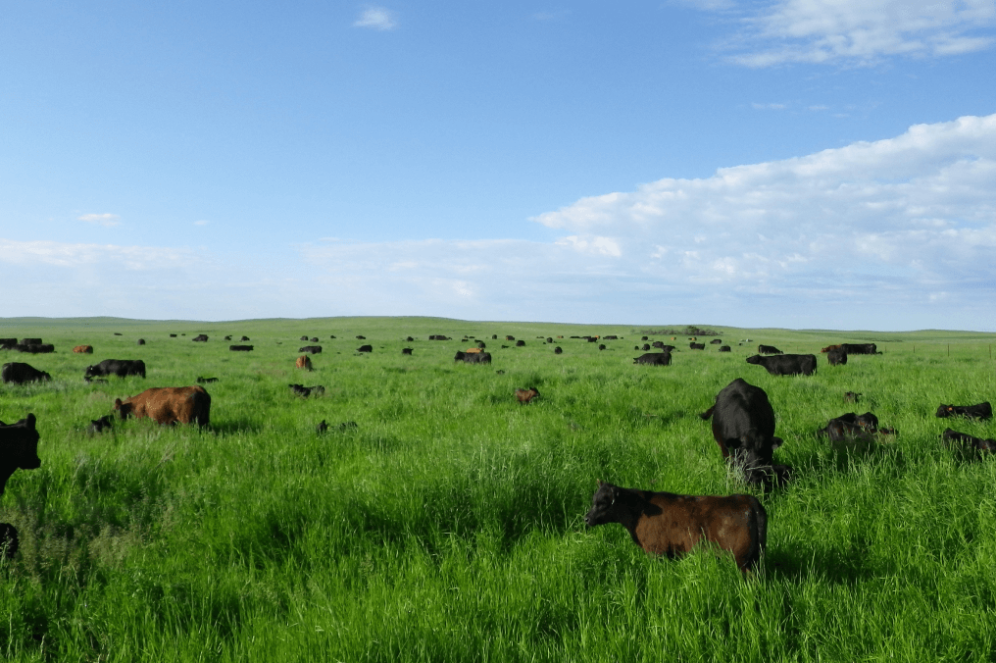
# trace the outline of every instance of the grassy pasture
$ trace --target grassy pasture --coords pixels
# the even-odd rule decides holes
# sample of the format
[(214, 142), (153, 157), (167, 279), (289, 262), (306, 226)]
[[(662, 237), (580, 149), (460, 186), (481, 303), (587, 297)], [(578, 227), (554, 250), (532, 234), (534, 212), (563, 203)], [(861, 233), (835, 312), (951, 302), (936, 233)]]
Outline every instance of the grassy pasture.
[[(992, 334), (958, 332), (874, 333), (715, 328), (734, 352), (692, 351), (680, 336), (672, 367), (633, 366), (641, 328), (521, 323), (486, 323), (424, 318), (334, 318), (218, 323), (0, 319), (0, 337), (39, 336), (57, 346), (54, 355), (0, 354), (0, 362), (24, 361), (53, 375), (51, 384), (0, 387), (0, 419), (9, 423), (34, 412), (39, 419), (41, 469), (14, 473), (0, 502), (0, 519), (19, 528), (22, 550), (12, 562), (0, 562), (0, 654), (9, 660), (113, 661), (993, 661), (996, 650), (996, 459), (967, 460), (940, 446), (939, 435), (948, 426), (980, 437), (996, 437), (996, 423), (935, 419), (937, 404), (996, 401)], [(586, 530), (582, 521), (599, 478), (629, 487), (698, 494), (749, 492), (724, 466), (708, 425), (697, 417), (736, 376), (767, 390), (785, 444), (774, 457), (797, 468), (794, 484), (760, 497), (769, 514), (768, 548), (761, 572), (744, 580), (731, 560), (706, 549), (675, 562), (647, 557), (617, 524)], [(86, 435), (88, 422), (111, 411), (113, 400), (156, 386), (190, 386), (198, 376), (213, 377), (210, 430), (130, 420), (99, 436)], [(847, 367), (829, 367), (822, 355), (815, 377), (774, 377), (744, 362), (760, 342), (802, 354), (839, 342), (876, 342), (884, 355), (850, 357)], [(813, 433), (832, 416), (869, 410), (900, 432), (893, 443), (856, 453), (835, 453)], [(145, 360), (149, 374), (90, 386), (81, 381), (85, 366), (109, 358)], [(463, 334), (484, 340), (495, 359), (490, 367), (452, 363)], [(323, 347), (310, 374), (293, 368), (301, 335), (318, 336)], [(326, 386), (324, 395), (303, 400), (289, 392), (288, 383)], [(225, 334), (250, 336), (254, 353), (229, 352)], [(618, 334), (605, 351), (569, 335)], [(517, 387), (537, 387), (543, 396), (526, 407), (514, 402)], [(94, 355), (72, 355), (73, 345), (93, 344)], [(526, 340), (526, 347), (515, 348), (491, 334)], [(563, 354), (536, 337), (559, 336)], [(847, 390), (864, 394), (856, 406), (842, 401)], [(324, 418), (331, 429), (320, 437), (313, 427)], [(426, 341), (428, 334), (446, 334), (452, 341)], [(373, 354), (356, 354), (361, 343), (373, 344)]]

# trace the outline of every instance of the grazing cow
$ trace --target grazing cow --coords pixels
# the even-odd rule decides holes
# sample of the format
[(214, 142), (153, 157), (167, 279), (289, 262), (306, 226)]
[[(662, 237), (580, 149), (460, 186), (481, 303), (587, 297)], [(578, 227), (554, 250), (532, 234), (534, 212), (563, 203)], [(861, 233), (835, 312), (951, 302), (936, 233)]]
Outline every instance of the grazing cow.
[(718, 352), (731, 352), (731, 347), (728, 345), (723, 345), (719, 347)]
[(125, 377), (129, 375), (139, 375), (144, 378), (146, 377), (146, 368), (143, 360), (121, 360), (107, 359), (95, 365), (88, 366), (85, 371), (84, 378), (89, 378), (114, 375), (121, 377)]
[(37, 454), (37, 444), (40, 437), (36, 429), (36, 418), (34, 414), (29, 414), (26, 418), (9, 425), (0, 422), (0, 497), (4, 492), (6, 482), (17, 469), (30, 470), (40, 467), (41, 461)]
[(178, 335), (174, 333), (170, 333), (169, 336), (169, 337), (174, 338), (178, 337), (176, 336)]
[(312, 394), (319, 395), (323, 394), (325, 390), (324, 386), (318, 385), (310, 387), (305, 387), (299, 384), (290, 384), (289, 386), (295, 394), (306, 398)]
[(17, 350), (24, 353), (36, 354), (45, 353), (50, 353), (54, 352), (54, 344), (19, 344), (14, 347)]
[(250, 340), (251, 339), (247, 336), (243, 335), (240, 339), (240, 342), (245, 342)]
[(373, 349), (371, 345), (363, 345), (356, 349), (358, 350), (355, 351), (362, 353), (371, 353)]
[(720, 345), (722, 344), (722, 340), (717, 338), (710, 341), (710, 344), (719, 345)]
[(491, 354), (486, 352), (472, 353), (466, 353), (459, 351), (457, 351), (453, 361), (461, 361), (472, 364), (490, 364), (492, 358)]
[(402, 350), (402, 354), (405, 355), (412, 355), (413, 353), (413, 349), (411, 348), (403, 348)]
[(856, 403), (858, 402), (861, 395), (862, 394), (850, 391), (846, 391), (844, 395), (844, 402)]
[(841, 350), (842, 348), (843, 347), (839, 344), (835, 344), (837, 345), (833, 345), (827, 346), (821, 349), (821, 353), (826, 353), (830, 352), (834, 350)]
[(409, 336), (406, 338), (406, 342), (414, 342), (415, 339), (413, 337)]
[(334, 335), (330, 335), (330, 339), (336, 339), (336, 336)]
[(714, 496), (694, 496), (623, 488), (600, 481), (590, 510), (585, 517), (585, 524), (590, 527), (610, 523), (619, 523), (625, 527), (634, 542), (649, 553), (666, 556), (673, 559), (689, 552), (699, 543), (704, 540), (732, 553), (740, 570), (744, 573), (757, 567), (766, 544), (767, 515), (765, 509), (755, 497), (748, 495)]
[(232, 340), (232, 336), (230, 335), (226, 335), (224, 338), (225, 341), (230, 341)]
[(526, 404), (535, 398), (540, 396), (539, 392), (534, 388), (527, 389), (515, 389), (515, 398), (522, 404)]
[(758, 354), (783, 354), (783, 352), (775, 347), (762, 344), (758, 346)]
[(35, 381), (48, 381), (52, 379), (49, 373), (38, 370), (26, 363), (14, 362), (9, 363), (5, 363), (0, 370), (0, 377), (3, 383), (22, 384)]
[(587, 342), (592, 343), (593, 343), (597, 342), (598, 338), (597, 336), (588, 336), (590, 337), (585, 337)]
[(112, 423), (113, 419), (113, 415), (106, 415), (96, 420), (91, 420), (90, 425), (87, 430), (87, 433), (91, 435), (103, 432), (105, 429), (109, 429), (113, 427)]
[(552, 337), (547, 337), (546, 339), (546, 343), (548, 344), (552, 344), (554, 341)]
[(230, 351), (242, 351), (246, 352), (255, 350), (253, 345), (230, 345)]
[(137, 341), (137, 345), (145, 345), (146, 343), (146, 341), (144, 339), (140, 338)]
[(512, 341), (517, 340), (511, 335), (506, 335), (505, 340), (508, 341)]
[(763, 366), (771, 375), (811, 375), (817, 370), (815, 355), (782, 354), (778, 356), (764, 357), (757, 355), (747, 358), (746, 363)]
[(554, 350), (554, 353), (557, 354), (562, 354), (563, 351), (561, 346), (556, 346)]
[(658, 353), (647, 353), (633, 359), (634, 364), (641, 364), (653, 366), (667, 366), (671, 364), (671, 356), (669, 352), (662, 352)]
[(843, 343), (840, 348), (849, 354), (877, 354), (877, 347), (875, 343), (857, 344), (853, 344)]
[[(366, 337), (362, 335), (357, 335), (355, 338), (358, 340), (366, 340)], [(311, 340), (317, 342), (318, 338), (314, 338)]]
[(296, 359), (295, 367), (307, 370), (312, 370), (312, 363), (309, 356), (303, 355)]
[(310, 345), (308, 346), (304, 346), (299, 348), (298, 352), (314, 354), (321, 353), (323, 347), (315, 345)]
[(845, 350), (838, 348), (840, 349), (834, 349), (827, 352), (828, 365), (846, 365), (848, 356)]
[(992, 418), (992, 406), (988, 401), (973, 405), (967, 406), (945, 405), (940, 405), (936, 412), (936, 417), (941, 418), (946, 418), (952, 416), (961, 416), (974, 419), (987, 420)]
[(647, 336), (642, 336), (641, 339), (641, 341), (648, 341), (649, 339), (649, 337)]
[(205, 384), (218, 382), (219, 378), (215, 377), (198, 377), (195, 381), (199, 384)]
[(524, 340), (519, 340), (515, 342), (515, 346), (518, 347), (524, 347), (526, 344)]
[(202, 427), (209, 425), (211, 398), (202, 386), (151, 388), (139, 394), (125, 399), (115, 399), (114, 407), (123, 421), (130, 415), (139, 418), (149, 417), (158, 424), (171, 425), (178, 422), (186, 424), (196, 422)]
[(0, 523), (0, 552), (8, 560), (13, 559), (19, 547), (19, 542), (18, 531), (12, 524), (6, 523)]
[(309, 337), (306, 335), (302, 335), (299, 340), (301, 341), (305, 341), (305, 342), (309, 341)]
[(451, 338), (444, 335), (431, 335), (427, 338), (430, 340), (442, 341), (451, 340)]
[(92, 346), (88, 345), (81, 345), (73, 347), (73, 353), (83, 353), (92, 354), (93, 350)]
[(689, 345), (691, 350), (703, 350), (705, 349), (705, 345), (706, 344), (702, 343), (691, 342)]
[(599, 351), (602, 351), (606, 349), (606, 345), (600, 343), (598, 347)]
[(20, 340), (20, 345), (42, 345), (42, 338), (24, 338)]
[(981, 452), (996, 453), (996, 440), (992, 439), (984, 439), (958, 432), (948, 428), (942, 435), (942, 440), (945, 446), (958, 449), (962, 451), (969, 451), (981, 455)]
[(787, 481), (791, 468), (773, 464), (773, 451), (782, 445), (782, 440), (774, 436), (775, 420), (773, 409), (764, 390), (737, 378), (719, 392), (714, 405), (700, 416), (704, 421), (712, 417), (712, 433), (724, 457), (729, 463), (743, 468), (748, 483), (761, 483), (769, 488), (773, 473), (780, 484)]
[(209, 337), (205, 334), (199, 334), (199, 335), (191, 340), (194, 342), (207, 342)]
[(652, 343), (652, 347), (655, 348), (663, 349), (665, 344), (661, 341), (655, 341)]

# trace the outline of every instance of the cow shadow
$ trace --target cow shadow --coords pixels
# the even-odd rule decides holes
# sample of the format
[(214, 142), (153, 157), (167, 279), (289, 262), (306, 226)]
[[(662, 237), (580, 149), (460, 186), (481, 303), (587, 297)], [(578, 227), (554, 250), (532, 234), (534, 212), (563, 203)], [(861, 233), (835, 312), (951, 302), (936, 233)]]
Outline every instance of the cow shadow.
[(773, 580), (780, 581), (786, 580), (794, 582), (818, 579), (835, 584), (853, 584), (870, 579), (874, 574), (874, 570), (869, 567), (866, 551), (860, 548), (856, 548), (845, 551), (830, 549), (816, 549), (800, 554), (793, 548), (786, 547), (786, 550), (768, 549), (765, 554), (763, 563), (766, 575)]

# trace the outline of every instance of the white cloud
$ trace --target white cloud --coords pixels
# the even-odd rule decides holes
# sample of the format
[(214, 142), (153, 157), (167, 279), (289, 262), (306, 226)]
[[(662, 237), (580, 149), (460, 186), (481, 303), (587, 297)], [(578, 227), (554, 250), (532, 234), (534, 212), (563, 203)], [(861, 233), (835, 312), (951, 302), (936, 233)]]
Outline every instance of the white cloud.
[(80, 267), (94, 265), (116, 264), (129, 270), (149, 270), (192, 265), (199, 260), (191, 250), (152, 247), (107, 245), (79, 243), (75, 244), (43, 240), (33, 241), (17, 241), (0, 238), (0, 262), (16, 265), (46, 265), (62, 267)]
[(395, 29), (398, 25), (395, 13), (387, 9), (380, 7), (371, 7), (364, 10), (359, 17), (353, 24), (354, 27), (358, 27), (369, 28), (382, 31), (387, 31)]
[(783, 110), (787, 107), (785, 104), (777, 103), (752, 103), (752, 108), (756, 110)]
[(198, 220), (193, 223), (193, 224), (199, 226), (203, 226), (209, 224), (209, 220)]
[(76, 218), (82, 221), (107, 227), (113, 227), (120, 224), (119, 215), (108, 213), (98, 214), (92, 213), (82, 215)]

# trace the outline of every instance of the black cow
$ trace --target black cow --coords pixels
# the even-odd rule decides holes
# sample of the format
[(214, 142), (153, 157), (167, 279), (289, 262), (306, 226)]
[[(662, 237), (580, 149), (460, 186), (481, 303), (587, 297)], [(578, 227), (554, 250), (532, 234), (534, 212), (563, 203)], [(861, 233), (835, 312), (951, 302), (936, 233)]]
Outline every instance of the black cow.
[(669, 352), (662, 352), (658, 353), (646, 353), (634, 359), (634, 364), (641, 364), (655, 366), (667, 366), (671, 364), (671, 356)]
[(299, 340), (301, 341), (305, 341), (305, 342), (309, 341), (309, 337), (306, 335), (302, 335)]
[[(366, 340), (366, 337), (362, 335), (357, 335), (355, 338), (358, 340)], [(313, 338), (312, 341), (317, 341), (317, 338)]]
[(773, 465), (773, 451), (782, 445), (782, 440), (774, 436), (775, 416), (765, 391), (737, 378), (717, 394), (715, 405), (699, 416), (704, 420), (712, 419), (712, 432), (724, 458), (731, 464), (743, 469), (747, 483), (762, 483), (767, 489), (773, 481), (785, 484), (791, 472), (791, 468), (783, 465)]
[(325, 390), (324, 386), (318, 385), (310, 387), (305, 387), (299, 384), (290, 384), (289, 386), (294, 393), (305, 398), (313, 394), (318, 395), (323, 394)]
[(106, 415), (96, 420), (92, 420), (87, 430), (88, 434), (95, 434), (103, 432), (105, 429), (109, 429), (113, 427), (112, 420), (113, 422), (113, 415)]
[(411, 348), (403, 348), (402, 350), (402, 354), (405, 355), (412, 355), (413, 353), (413, 349)]
[(515, 346), (518, 347), (523, 347), (526, 345), (525, 341), (520, 339), (521, 340), (516, 341)]
[(718, 345), (722, 344), (722, 340), (720, 339), (714, 339), (710, 341), (710, 344)]
[(846, 365), (848, 356), (846, 351), (842, 349), (832, 349), (827, 352), (828, 365)]
[(945, 446), (958, 449), (962, 451), (973, 451), (981, 455), (981, 452), (996, 453), (996, 440), (979, 438), (947, 428), (942, 435), (942, 440)]
[(561, 346), (556, 346), (554, 350), (554, 353), (557, 354), (562, 354), (563, 351)]
[(463, 361), (464, 363), (475, 364), (490, 364), (492, 359), (491, 354), (486, 352), (474, 353), (465, 353), (461, 351), (457, 351), (453, 361)]
[(20, 340), (20, 345), (42, 345), (42, 338), (24, 338)]
[(763, 357), (759, 355), (755, 355), (746, 359), (746, 363), (763, 366), (771, 375), (811, 375), (816, 372), (816, 355), (783, 354), (778, 356)]
[(758, 346), (758, 354), (783, 354), (783, 352), (775, 347), (762, 344)]
[(178, 335), (174, 333), (170, 333), (169, 336), (169, 337), (174, 338), (178, 337), (176, 336)]
[(936, 417), (941, 418), (946, 418), (952, 416), (961, 416), (974, 419), (987, 420), (992, 418), (992, 406), (988, 401), (973, 405), (967, 406), (945, 405), (940, 405), (936, 412)]
[(606, 349), (606, 345), (600, 343), (598, 347), (599, 351), (602, 351)]
[(131, 375), (139, 375), (144, 378), (146, 377), (146, 367), (143, 360), (123, 360), (107, 359), (95, 365), (88, 366), (85, 371), (84, 377), (85, 379), (94, 377), (116, 375), (120, 377), (125, 377)]
[(209, 337), (205, 334), (199, 334), (199, 335), (191, 340), (194, 342), (207, 342)]
[(651, 345), (646, 343), (644, 343), (642, 347), (639, 347), (635, 346), (634, 349), (639, 349), (645, 352), (647, 352), (651, 350)]
[(13, 349), (17, 344), (17, 338), (0, 338), (0, 350), (6, 350)]
[(731, 347), (728, 345), (723, 345), (717, 350), (720, 352), (731, 352)]
[(444, 335), (430, 335), (427, 340), (434, 340), (441, 341), (452, 340), (448, 337)]
[(844, 401), (846, 402), (857, 403), (859, 400), (861, 395), (862, 394), (850, 391), (846, 391), (844, 395)]
[(12, 524), (6, 523), (0, 523), (0, 552), (8, 559), (13, 559), (19, 547), (19, 542), (18, 531)]
[(842, 343), (840, 348), (848, 354), (877, 354), (877, 347), (875, 343), (857, 344)]
[(19, 352), (34, 354), (45, 353), (50, 353), (54, 352), (54, 344), (22, 344), (24, 343), (14, 346)]
[(479, 348), (484, 349), (486, 348), (486, 345), (484, 341), (477, 340), (475, 343)]
[(0, 370), (0, 377), (3, 383), (22, 384), (35, 381), (46, 381), (51, 380), (51, 376), (46, 372), (40, 371), (26, 363), (14, 362), (9, 363), (5, 363)]
[(240, 342), (245, 342), (250, 340), (251, 339), (247, 336), (243, 335), (240, 339)]
[(230, 345), (230, 351), (242, 351), (246, 352), (255, 350), (253, 345)]
[(357, 347), (357, 352), (365, 353), (369, 353), (373, 351), (372, 345), (363, 345), (358, 348)]
[(300, 347), (298, 352), (316, 354), (322, 352), (322, 346), (311, 345), (309, 346)]
[(146, 341), (144, 339), (140, 338), (137, 341), (137, 345), (145, 345), (146, 343)]
[(703, 350), (705, 349), (705, 345), (706, 344), (702, 343), (691, 342), (689, 345), (690, 349), (695, 350)]
[(878, 431), (879, 422), (877, 416), (870, 412), (860, 415), (853, 413), (847, 413), (830, 420), (827, 426), (818, 430), (816, 435), (829, 437), (830, 441), (837, 442), (853, 439), (872, 439), (872, 435)]
[(0, 421), (0, 496), (3, 495), (6, 482), (17, 469), (31, 470), (40, 467), (41, 461), (37, 454), (37, 446), (39, 435), (36, 429), (36, 418), (34, 414), (29, 414), (26, 418), (8, 426)]
[(414, 342), (415, 339), (413, 337), (409, 336), (406, 338), (406, 342)]
[(224, 338), (225, 341), (231, 341), (232, 339), (232, 335), (226, 335)]

